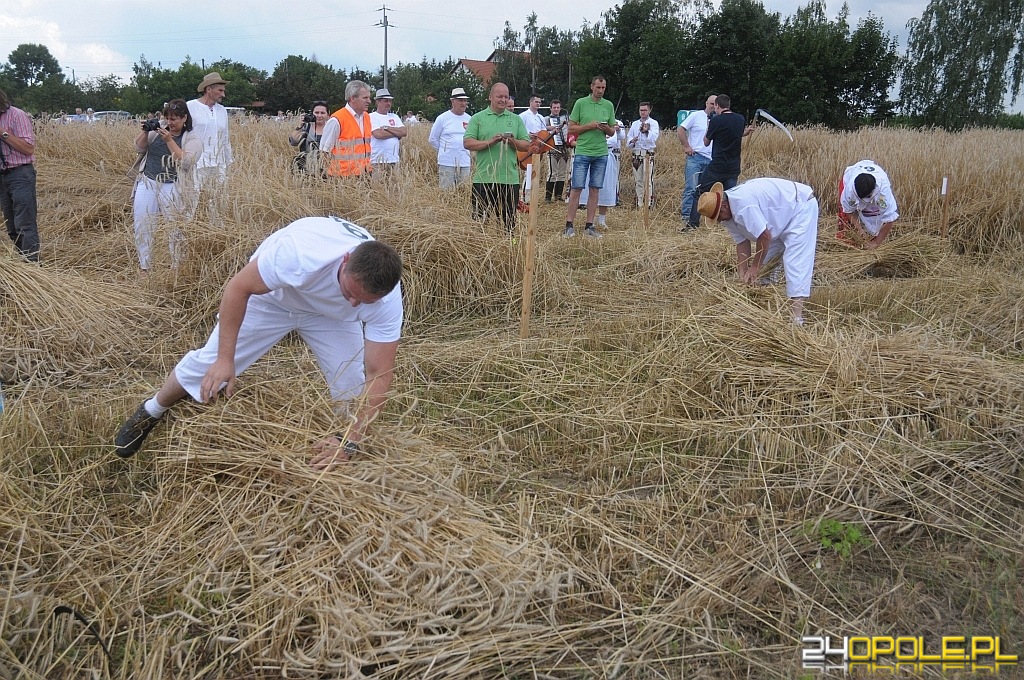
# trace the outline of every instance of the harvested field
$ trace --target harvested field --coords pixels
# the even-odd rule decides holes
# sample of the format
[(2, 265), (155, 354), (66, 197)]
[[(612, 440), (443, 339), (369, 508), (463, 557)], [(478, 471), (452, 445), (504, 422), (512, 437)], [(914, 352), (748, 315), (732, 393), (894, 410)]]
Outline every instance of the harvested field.
[[(53, 126), (37, 131), (42, 268), (18, 262), (5, 240), (0, 253), (0, 373), (8, 408), (0, 418), (0, 678), (786, 678), (799, 676), (802, 635), (890, 635), (996, 635), (1008, 654), (1024, 653), (1024, 482), (1024, 282), (1019, 271), (1024, 252), (1024, 133), (797, 129), (795, 145), (773, 130), (758, 131), (745, 145), (745, 177), (777, 175), (812, 184), (822, 206), (814, 288), (802, 329), (789, 324), (784, 286), (751, 289), (738, 284), (732, 242), (720, 227), (677, 234), (684, 156), (671, 131), (659, 145), (656, 207), (645, 227), (642, 212), (612, 208), (604, 240), (561, 239), (564, 204), (540, 204), (530, 338), (518, 339), (525, 245), (469, 218), (469, 191), (441, 194), (424, 124), (405, 138), (403, 170), (388, 186), (326, 183), (291, 176), (286, 124), (260, 123), (232, 127), (235, 156), (225, 221), (214, 225), (201, 214), (185, 227), (188, 258), (176, 273), (159, 246), (152, 275), (141, 279), (131, 236), (130, 181), (134, 126)], [(224, 284), (265, 236), (298, 216), (337, 213), (361, 224), (402, 252), (407, 320), (393, 394), (361, 458), (329, 474), (309, 469), (309, 444), (339, 426), (314, 360), (301, 341), (285, 341), (245, 374), (233, 399), (175, 408), (132, 460), (115, 458), (111, 438), (125, 415), (153, 393), (180, 355), (206, 340)], [(890, 173), (902, 216), (889, 240), (873, 252), (848, 249), (833, 240), (838, 179), (846, 165), (872, 157)], [(948, 240), (939, 240), (942, 176), (952, 176)], [(632, 177), (623, 163), (622, 201), (632, 203)]]

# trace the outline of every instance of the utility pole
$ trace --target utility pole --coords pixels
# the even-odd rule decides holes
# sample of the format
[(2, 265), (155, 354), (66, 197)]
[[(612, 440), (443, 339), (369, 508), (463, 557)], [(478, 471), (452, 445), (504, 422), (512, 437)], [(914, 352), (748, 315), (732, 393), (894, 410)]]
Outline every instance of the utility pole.
[(386, 90), (388, 86), (388, 28), (393, 25), (388, 23), (388, 18), (386, 13), (388, 8), (384, 5), (381, 9), (383, 13), (383, 20), (374, 25), (384, 27), (384, 51), (383, 74), (383, 86)]

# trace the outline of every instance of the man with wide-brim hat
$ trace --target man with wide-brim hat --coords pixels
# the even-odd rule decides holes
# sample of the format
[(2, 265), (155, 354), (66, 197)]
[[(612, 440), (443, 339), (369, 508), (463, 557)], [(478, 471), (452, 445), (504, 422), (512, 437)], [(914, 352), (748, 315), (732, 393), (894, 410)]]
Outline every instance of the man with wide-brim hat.
[(192, 118), (193, 132), (203, 141), (203, 152), (197, 161), (194, 172), (196, 190), (193, 202), (193, 212), (198, 204), (200, 191), (208, 192), (209, 219), (218, 223), (226, 201), (226, 184), (229, 165), (234, 161), (230, 141), (227, 110), (221, 103), (225, 96), (228, 82), (216, 71), (205, 75), (197, 87), (200, 96), (187, 103)]
[(732, 237), (736, 245), (738, 272), (743, 283), (755, 285), (763, 281), (761, 271), (763, 264), (781, 254), (788, 295), (792, 301), (793, 321), (803, 326), (803, 305), (810, 294), (816, 245), (819, 205), (810, 186), (789, 180), (774, 178), (756, 178), (725, 191), (722, 182), (716, 183), (698, 199), (697, 212), (713, 222), (720, 222)]
[(464, 147), (463, 138), (472, 116), (466, 112), (470, 98), (462, 86), (452, 89), (450, 99), (451, 105), (449, 110), (439, 115), (432, 125), (428, 140), (430, 144), (437, 152), (439, 187), (443, 189), (450, 189), (471, 179), (471, 153)]

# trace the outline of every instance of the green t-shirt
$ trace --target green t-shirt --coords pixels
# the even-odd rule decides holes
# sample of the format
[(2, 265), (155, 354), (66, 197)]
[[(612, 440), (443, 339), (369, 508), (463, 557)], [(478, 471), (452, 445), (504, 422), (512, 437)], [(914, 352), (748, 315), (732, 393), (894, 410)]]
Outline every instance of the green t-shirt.
[[(476, 164), (472, 179), (473, 183), (494, 184), (518, 184), (520, 179), (517, 155), (514, 148), (505, 143), (496, 143), (476, 153)], [(508, 110), (496, 115), (489, 107), (471, 116), (463, 137), (483, 141), (492, 139), (496, 134), (511, 132), (516, 139), (529, 141), (529, 136), (521, 117)]]
[[(594, 122), (604, 122), (614, 127), (615, 123), (614, 108), (611, 102), (603, 98), (595, 103), (590, 95), (576, 100), (570, 115), (570, 121), (580, 125), (584, 125)], [(591, 130), (578, 136), (575, 154), (599, 157), (608, 155), (606, 136), (601, 130)]]

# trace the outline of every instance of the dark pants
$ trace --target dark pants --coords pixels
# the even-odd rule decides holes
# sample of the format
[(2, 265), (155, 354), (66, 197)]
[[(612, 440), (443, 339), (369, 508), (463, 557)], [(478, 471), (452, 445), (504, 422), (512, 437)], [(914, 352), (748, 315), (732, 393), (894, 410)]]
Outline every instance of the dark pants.
[(472, 183), (472, 213), (473, 219), (486, 220), (489, 214), (493, 211), (509, 233), (514, 233), (516, 214), (520, 188), (518, 184), (494, 184)]
[(698, 212), (698, 202), (700, 196), (710, 190), (713, 185), (717, 182), (722, 182), (724, 189), (727, 190), (736, 186), (738, 177), (734, 175), (722, 175), (713, 173), (705, 169), (700, 178), (700, 181), (695, 190), (691, 210), (688, 221), (689, 226), (696, 227), (699, 223), (700, 216)]
[(37, 224), (36, 172), (32, 163), (19, 166), (0, 171), (0, 207), (6, 222), (8, 235), (19, 252), (29, 261), (38, 261), (40, 245)]

